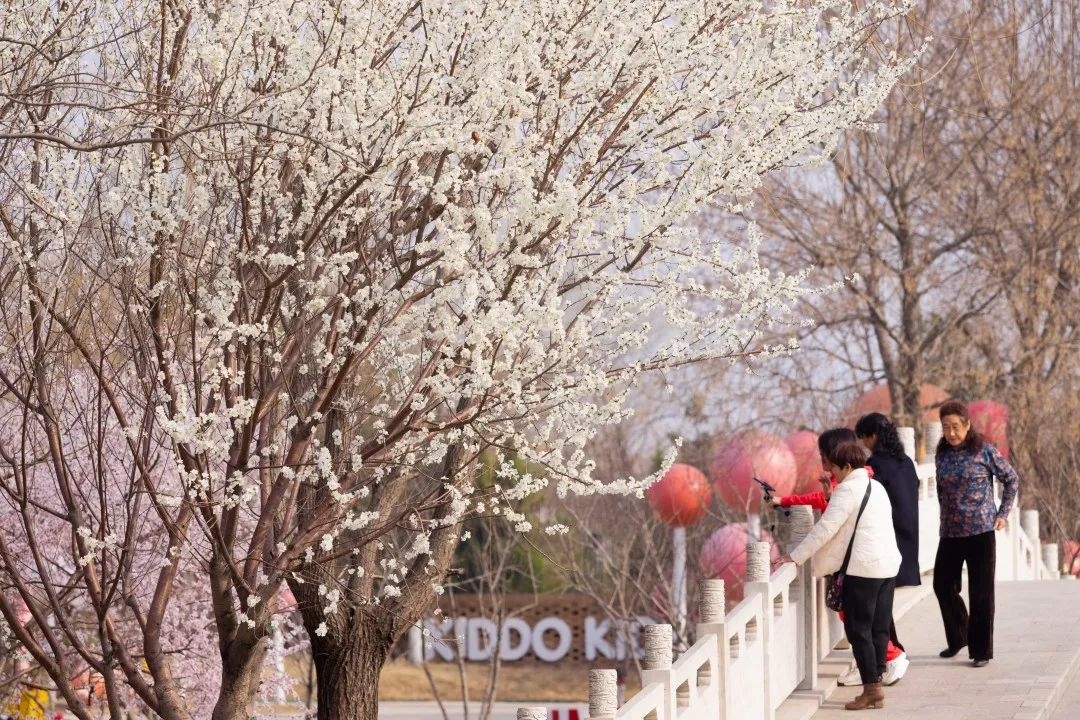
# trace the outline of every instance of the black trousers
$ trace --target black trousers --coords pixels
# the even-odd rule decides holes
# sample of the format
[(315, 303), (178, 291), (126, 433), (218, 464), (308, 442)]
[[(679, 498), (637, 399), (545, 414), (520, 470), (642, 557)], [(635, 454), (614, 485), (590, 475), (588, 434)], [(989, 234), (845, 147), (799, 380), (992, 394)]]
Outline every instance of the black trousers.
[[(939, 603), (948, 647), (953, 650), (968, 646), (969, 658), (976, 660), (993, 659), (994, 589), (996, 562), (996, 534), (992, 531), (968, 537), (952, 538), (940, 538), (935, 563), (933, 578), (933, 588)], [(966, 561), (968, 572), (968, 591), (970, 606), (970, 615), (961, 595), (961, 572)]]
[(842, 598), (845, 632), (851, 647), (863, 684), (878, 682), (886, 668), (885, 656), (890, 635), (895, 578), (881, 579), (860, 577), (848, 575), (844, 578)]

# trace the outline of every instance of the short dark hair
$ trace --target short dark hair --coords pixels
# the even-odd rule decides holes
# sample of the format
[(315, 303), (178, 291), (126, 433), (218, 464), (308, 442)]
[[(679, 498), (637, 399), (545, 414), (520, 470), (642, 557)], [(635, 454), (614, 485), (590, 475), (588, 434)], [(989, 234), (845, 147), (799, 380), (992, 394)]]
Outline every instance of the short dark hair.
[(866, 450), (857, 439), (845, 439), (838, 443), (826, 457), (831, 464), (839, 468), (850, 467), (854, 468), (863, 467), (866, 461)]
[(834, 450), (841, 442), (850, 441), (857, 442), (857, 438), (855, 432), (849, 428), (843, 427), (826, 430), (818, 437), (818, 446), (820, 455), (828, 459)]
[[(982, 450), (986, 443), (985, 437), (975, 429), (971, 422), (967, 407), (963, 402), (956, 400), (948, 400), (939, 407), (939, 418), (942, 422), (946, 416), (957, 416), (970, 425), (964, 441), (960, 446), (963, 450), (974, 453)], [(953, 448), (943, 436), (938, 442), (937, 453), (942, 453)]]

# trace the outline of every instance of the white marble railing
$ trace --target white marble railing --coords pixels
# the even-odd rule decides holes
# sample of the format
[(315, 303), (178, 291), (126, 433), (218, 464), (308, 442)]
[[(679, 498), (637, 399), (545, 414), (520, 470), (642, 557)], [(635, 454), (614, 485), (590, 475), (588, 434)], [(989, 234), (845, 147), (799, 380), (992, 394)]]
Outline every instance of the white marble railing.
[[(615, 670), (590, 670), (589, 719), (597, 720), (774, 720), (778, 707), (797, 689), (815, 689), (818, 661), (830, 653), (844, 633), (836, 614), (824, 609), (823, 580), (811, 578), (809, 564), (800, 568), (788, 563), (771, 575), (760, 557), (769, 550), (762, 542), (748, 547), (748, 576), (742, 601), (726, 613), (722, 579), (705, 581), (699, 603), (698, 641), (673, 662), (671, 625), (655, 625), (643, 627), (645, 656), (641, 690), (618, 708)], [(1019, 511), (1019, 499), (1010, 514), (1007, 528), (997, 535), (997, 579), (1002, 580), (1042, 580), (1059, 578), (1057, 545), (1040, 543), (1037, 511)], [(919, 465), (920, 568), (925, 573), (933, 568), (938, 544), (939, 513), (933, 462)], [(788, 549), (802, 539), (813, 523), (809, 508), (793, 508), (787, 520)], [(545, 708), (520, 708), (518, 720), (547, 720)]]

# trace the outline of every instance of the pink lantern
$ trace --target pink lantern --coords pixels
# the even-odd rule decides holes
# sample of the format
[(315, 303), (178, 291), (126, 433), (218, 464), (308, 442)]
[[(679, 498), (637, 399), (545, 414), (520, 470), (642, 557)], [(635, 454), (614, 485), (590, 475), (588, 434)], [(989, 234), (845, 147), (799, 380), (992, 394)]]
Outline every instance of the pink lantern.
[(1007, 433), (1008, 409), (1006, 405), (990, 400), (978, 400), (969, 404), (967, 408), (972, 427), (998, 448), (1002, 455), (1008, 458), (1009, 452)]
[(733, 438), (718, 451), (713, 460), (711, 470), (714, 489), (718, 497), (733, 510), (751, 513), (761, 512), (762, 489), (754, 482), (754, 476), (771, 485), (778, 496), (791, 494), (796, 484), (796, 458), (784, 442), (771, 434), (752, 431)]
[[(706, 540), (699, 554), (698, 563), (704, 578), (711, 579), (719, 578), (725, 580), (725, 595), (728, 600), (737, 602), (743, 598), (743, 585), (746, 575), (746, 544), (751, 540), (747, 523), (732, 523), (719, 528)], [(780, 556), (779, 548), (774, 544), (768, 533), (763, 531), (760, 539), (771, 544), (770, 554), (773, 561)]]
[[(883, 383), (865, 392), (854, 402), (845, 419), (845, 424), (852, 428), (859, 418), (866, 414), (878, 412), (888, 416), (892, 415), (892, 405), (888, 383)], [(938, 386), (928, 383), (920, 386), (919, 399), (922, 422), (933, 422), (938, 420), (938, 407), (950, 397), (948, 393)]]
[(793, 493), (798, 494), (804, 494), (820, 490), (820, 477), (825, 474), (821, 462), (816, 433), (808, 430), (802, 430), (791, 434), (784, 438), (785, 443), (791, 451), (796, 461), (796, 481)]
[(664, 475), (647, 490), (647, 497), (650, 505), (663, 522), (674, 527), (685, 527), (695, 524), (703, 517), (712, 499), (712, 493), (707, 479), (703, 473), (691, 466), (684, 464), (674, 464)]

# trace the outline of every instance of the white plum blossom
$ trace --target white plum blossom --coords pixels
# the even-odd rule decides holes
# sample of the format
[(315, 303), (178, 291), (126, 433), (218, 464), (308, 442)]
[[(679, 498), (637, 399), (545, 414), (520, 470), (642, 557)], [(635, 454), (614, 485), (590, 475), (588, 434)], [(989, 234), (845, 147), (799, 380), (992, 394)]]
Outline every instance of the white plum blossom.
[[(379, 0), (128, 3), (21, 0), (0, 13), (0, 109), (1, 206), (4, 375), (31, 398), (37, 372), (70, 384), (118, 438), (115, 465), (89, 494), (145, 500), (159, 533), (134, 540), (159, 559), (171, 543), (183, 543), (184, 556), (154, 563), (164, 589), (175, 572), (205, 573), (216, 633), (238, 654), (267, 642), (277, 593), (288, 583), (308, 627), (327, 637), (325, 617), (343, 604), (376, 606), (395, 629), (435, 598), (465, 521), (484, 513), (528, 533), (537, 521), (519, 512), (519, 502), (533, 495), (641, 494), (652, 478), (600, 478), (586, 448), (599, 430), (631, 416), (625, 400), (643, 374), (692, 362), (785, 351), (761, 344), (762, 330), (793, 322), (806, 276), (773, 273), (760, 262), (756, 228), (739, 237), (702, 236), (692, 221), (706, 202), (738, 208), (773, 168), (824, 158), (841, 132), (869, 118), (912, 60), (894, 56), (874, 29), (908, 10), (904, 1), (778, 0), (586, 0), (582, 3)], [(111, 566), (120, 547), (103, 523), (80, 537), (76, 562)], [(184, 719), (183, 705), (158, 700), (146, 686), (140, 696), (159, 713)], [(493, 452), (497, 490), (480, 483), (477, 470)], [(28, 399), (24, 405), (44, 427), (55, 421)], [(153, 679), (170, 682), (166, 658)]]

